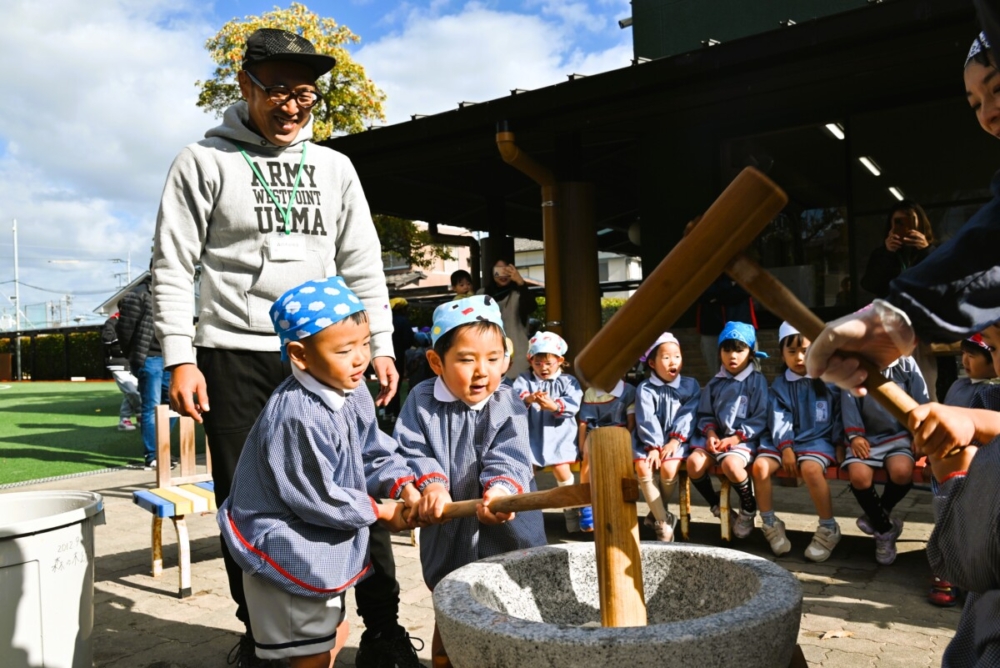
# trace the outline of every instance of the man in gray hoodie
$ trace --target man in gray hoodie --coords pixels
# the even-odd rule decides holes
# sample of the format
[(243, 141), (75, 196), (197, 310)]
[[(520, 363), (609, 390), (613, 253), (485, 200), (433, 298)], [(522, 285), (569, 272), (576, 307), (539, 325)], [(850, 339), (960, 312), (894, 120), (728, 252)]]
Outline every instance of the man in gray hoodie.
[[(205, 139), (182, 149), (168, 175), (158, 215), (152, 268), (154, 320), (166, 367), (172, 371), (170, 394), (174, 410), (204, 423), (212, 455), (216, 500), (220, 506), (229, 494), (234, 470), (247, 435), (271, 393), (291, 372), (280, 358), (280, 343), (267, 313), (273, 301), (288, 289), (312, 279), (340, 274), (367, 308), (371, 332), (371, 357), (382, 388), (376, 403), (384, 406), (395, 392), (398, 378), (392, 359), (392, 325), (379, 242), (357, 174), (346, 156), (312, 142), (312, 108), (320, 99), (314, 82), (334, 67), (334, 58), (316, 53), (312, 44), (296, 34), (265, 28), (250, 35), (238, 80), (243, 99), (226, 110), (221, 125), (207, 132)], [(356, 659), (358, 667), (420, 666), (408, 635), (397, 623), (399, 591), (388, 532), (373, 526), (370, 547), (375, 574), (355, 589), (358, 608), (366, 627)], [(240, 571), (223, 543), (223, 554), (238, 617), (248, 628), (231, 660), (240, 666), (261, 665), (255, 654)], [(201, 266), (201, 297), (197, 328), (193, 325), (195, 270)]]

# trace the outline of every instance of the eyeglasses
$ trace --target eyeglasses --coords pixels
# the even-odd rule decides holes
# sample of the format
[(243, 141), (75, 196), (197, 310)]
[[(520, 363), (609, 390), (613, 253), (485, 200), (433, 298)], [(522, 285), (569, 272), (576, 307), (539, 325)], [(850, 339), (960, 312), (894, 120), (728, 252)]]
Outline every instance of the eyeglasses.
[(281, 106), (288, 102), (289, 99), (294, 98), (298, 107), (302, 109), (308, 109), (314, 106), (320, 99), (319, 93), (313, 90), (303, 89), (294, 91), (282, 85), (270, 86), (266, 86), (261, 82), (248, 70), (244, 70), (251, 81), (261, 89), (267, 96), (270, 103), (276, 106)]

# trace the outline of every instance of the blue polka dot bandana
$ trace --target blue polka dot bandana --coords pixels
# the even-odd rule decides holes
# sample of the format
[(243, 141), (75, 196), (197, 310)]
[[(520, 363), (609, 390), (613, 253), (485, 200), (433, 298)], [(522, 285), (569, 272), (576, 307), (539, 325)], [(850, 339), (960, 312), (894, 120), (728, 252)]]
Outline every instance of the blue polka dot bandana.
[(755, 357), (767, 358), (768, 354), (757, 351), (756, 332), (753, 326), (747, 323), (729, 321), (725, 326), (718, 338), (718, 345), (721, 346), (725, 341), (732, 340), (740, 341), (748, 346), (753, 352)]
[(270, 314), (274, 328), (281, 340), (282, 360), (287, 360), (287, 343), (304, 339), (353, 314), (365, 310), (363, 303), (346, 285), (343, 279), (337, 275), (325, 279), (309, 281), (284, 293), (271, 307)]
[(538, 333), (529, 340), (527, 355), (528, 359), (532, 358), (535, 354), (550, 353), (563, 358), (568, 350), (568, 346), (564, 339), (555, 333), (542, 331)]
[(981, 52), (985, 50), (989, 50), (991, 46), (984, 32), (980, 32), (980, 34), (976, 37), (971, 46), (964, 64), (964, 67), (968, 67), (969, 63)]
[(493, 298), (487, 295), (479, 295), (459, 300), (448, 302), (437, 307), (434, 312), (431, 333), (432, 343), (436, 344), (439, 338), (449, 331), (459, 326), (480, 321), (492, 322), (497, 325), (503, 330), (503, 324), (499, 307)]

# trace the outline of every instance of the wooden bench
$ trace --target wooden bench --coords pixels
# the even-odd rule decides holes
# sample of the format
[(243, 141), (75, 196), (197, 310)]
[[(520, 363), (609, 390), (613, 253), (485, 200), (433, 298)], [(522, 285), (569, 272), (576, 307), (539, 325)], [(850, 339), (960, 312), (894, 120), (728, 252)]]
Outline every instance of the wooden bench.
[[(683, 465), (679, 472), (678, 489), (680, 535), (686, 540), (689, 538), (689, 520), (691, 504), (690, 480)], [(718, 466), (711, 466), (710, 473), (720, 478), (720, 512), (721, 540), (731, 541), (729, 516), (730, 510), (730, 495), (731, 483)], [(913, 480), (917, 483), (930, 483), (932, 476), (930, 467), (926, 465), (926, 458), (920, 458), (914, 465)], [(847, 470), (835, 465), (827, 468), (825, 477), (829, 480), (838, 480), (849, 481), (850, 477)], [(884, 483), (887, 478), (885, 469), (878, 469), (874, 471), (873, 483)], [(782, 467), (771, 476), (775, 478), (790, 478)]]
[[(191, 583), (190, 546), (185, 516), (194, 513), (204, 513), (217, 510), (211, 472), (211, 460), (206, 436), (205, 443), (206, 473), (197, 473), (196, 462), (195, 426), (192, 418), (178, 416), (165, 405), (158, 405), (155, 414), (157, 456), (156, 487), (152, 489), (133, 491), (133, 503), (152, 513), (152, 574), (154, 578), (162, 575), (162, 523), (165, 518), (171, 519), (178, 536), (179, 598), (186, 598), (192, 594)], [(170, 420), (172, 416), (179, 418), (179, 458), (178, 475), (174, 476), (169, 465), (171, 458), (171, 437)]]

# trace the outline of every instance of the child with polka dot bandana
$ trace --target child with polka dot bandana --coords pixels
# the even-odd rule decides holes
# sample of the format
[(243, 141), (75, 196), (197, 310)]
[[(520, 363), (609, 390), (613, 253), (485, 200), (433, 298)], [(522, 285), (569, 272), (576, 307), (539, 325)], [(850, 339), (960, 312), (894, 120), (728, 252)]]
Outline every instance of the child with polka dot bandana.
[(311, 660), (332, 662), (348, 635), (343, 592), (370, 575), (369, 530), (377, 521), (395, 532), (409, 527), (402, 514), (404, 504), (376, 502), (376, 498), (397, 498), (414, 507), (420, 497), (404, 459), (390, 455), (379, 459), (378, 467), (367, 466), (362, 453), (387, 449), (379, 442), (392, 440), (378, 430), (373, 399), (362, 383), (370, 360), (368, 316), (362, 303), (339, 276), (305, 283), (279, 297), (269, 312), (280, 341), (283, 359), (291, 360), (292, 375), (276, 388), (251, 431), (236, 467), (232, 488), (217, 517), (225, 543), (243, 572), (243, 584), (259, 659), (290, 659), (293, 665)]

